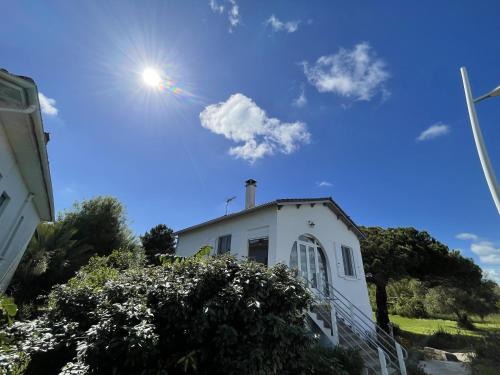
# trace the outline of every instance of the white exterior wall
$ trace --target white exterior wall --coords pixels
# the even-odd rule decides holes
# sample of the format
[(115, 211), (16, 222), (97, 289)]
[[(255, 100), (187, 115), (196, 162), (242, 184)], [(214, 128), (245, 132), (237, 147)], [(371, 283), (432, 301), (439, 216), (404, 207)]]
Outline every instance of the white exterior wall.
[[(301, 234), (308, 234), (314, 236), (323, 247), (327, 261), (329, 283), (331, 284), (369, 317), (372, 318), (372, 311), (369, 299), (361, 253), (359, 240), (353, 231), (349, 230), (343, 222), (339, 220), (331, 209), (321, 203), (312, 205), (303, 203), (298, 209), (296, 205), (285, 205), (278, 211), (277, 220), (277, 247), (275, 263), (281, 262), (289, 265), (291, 248)], [(338, 267), (343, 267), (343, 260), (337, 257), (335, 247), (339, 249), (341, 245), (347, 245), (353, 249), (354, 262), (356, 277), (340, 276)], [(313, 222), (314, 226), (308, 225), (309, 220)]]
[[(269, 247), (268, 262), (270, 266), (279, 263), (289, 264), (291, 250), (294, 242), (303, 234), (312, 235), (319, 241), (324, 250), (328, 265), (328, 278), (330, 283), (370, 318), (372, 315), (358, 237), (339, 219), (331, 209), (321, 203), (313, 205), (309, 204), (302, 204), (298, 209), (295, 204), (283, 205), (279, 210), (274, 206), (197, 229), (179, 235), (176, 253), (181, 256), (187, 256), (192, 255), (203, 246), (210, 245), (216, 251), (218, 237), (231, 234), (231, 254), (241, 257), (248, 256), (248, 239), (269, 236)], [(335, 246), (339, 249), (341, 245), (347, 245), (353, 249), (353, 253), (356, 277), (342, 276), (339, 272), (339, 267), (343, 267), (343, 261), (336, 256)], [(315, 222), (314, 226), (309, 226), (308, 221)]]
[(217, 241), (218, 237), (231, 234), (231, 254), (240, 257), (244, 257), (248, 256), (248, 240), (265, 237), (269, 237), (269, 252), (268, 257), (270, 266), (274, 257), (274, 249), (276, 249), (276, 207), (269, 207), (257, 211), (253, 213), (232, 218), (232, 219), (193, 230), (178, 236), (178, 241), (176, 250), (176, 254), (180, 256), (189, 256), (194, 254), (203, 246), (207, 245), (212, 246), (215, 253), (217, 249)]
[(21, 259), (27, 245), (33, 234), (40, 219), (39, 215), (32, 201), (31, 197), (24, 181), (1, 123), (0, 124), (0, 195), (5, 191), (10, 198), (4, 209), (0, 211), (0, 277), (3, 276), (0, 280), (0, 291), (5, 290), (18, 264)]

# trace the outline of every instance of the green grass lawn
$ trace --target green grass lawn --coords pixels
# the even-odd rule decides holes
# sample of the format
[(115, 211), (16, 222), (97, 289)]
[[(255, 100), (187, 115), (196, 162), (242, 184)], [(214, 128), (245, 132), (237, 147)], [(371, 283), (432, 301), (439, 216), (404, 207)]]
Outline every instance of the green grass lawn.
[(500, 315), (494, 315), (486, 318), (484, 322), (474, 318), (474, 325), (478, 328), (474, 331), (466, 330), (457, 327), (457, 322), (452, 320), (438, 319), (425, 319), (407, 318), (396, 315), (390, 315), (391, 322), (395, 323), (403, 330), (414, 334), (423, 335), (430, 335), (439, 329), (454, 335), (460, 334), (470, 336), (482, 336), (489, 332), (500, 332)]

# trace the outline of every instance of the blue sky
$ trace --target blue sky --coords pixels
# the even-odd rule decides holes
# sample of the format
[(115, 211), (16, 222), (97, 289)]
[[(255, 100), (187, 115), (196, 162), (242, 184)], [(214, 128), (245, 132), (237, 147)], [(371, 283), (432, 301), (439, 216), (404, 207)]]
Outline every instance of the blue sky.
[[(500, 277), (500, 219), (490, 196), (477, 156), (467, 115), (459, 69), (464, 64), (468, 69), (473, 91), (477, 96), (500, 84), (500, 49), (497, 35), (499, 2), (435, 1), (406, 2), (294, 1), (259, 2), (239, 0), (187, 1), (86, 1), (7, 1), (9, 15), (0, 25), (1, 66), (13, 73), (34, 77), (44, 98), (44, 123), (51, 136), (49, 151), (57, 211), (71, 206), (74, 201), (102, 194), (115, 195), (126, 205), (133, 229), (139, 234), (160, 222), (177, 229), (223, 214), (226, 197), (237, 196), (230, 210), (240, 210), (244, 203), (243, 181), (251, 177), (258, 181), (257, 202), (286, 197), (332, 196), (360, 225), (413, 226), (425, 230)], [(500, 99), (491, 99), (478, 105), (478, 113), (494, 167), (500, 175)], [(146, 67), (155, 67), (162, 75), (164, 85), (179, 87), (179, 92), (145, 86), (141, 75)]]

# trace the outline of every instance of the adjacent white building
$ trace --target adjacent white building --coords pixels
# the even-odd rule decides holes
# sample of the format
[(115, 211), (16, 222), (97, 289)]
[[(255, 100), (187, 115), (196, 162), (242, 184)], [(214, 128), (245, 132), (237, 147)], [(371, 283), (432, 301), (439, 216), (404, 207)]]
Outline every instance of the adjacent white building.
[(406, 352), (393, 338), (376, 326), (372, 319), (372, 313), (361, 253), (360, 244), (363, 234), (350, 217), (330, 197), (281, 199), (255, 206), (256, 180), (247, 180), (246, 185), (246, 202), (244, 210), (205, 222), (177, 231), (177, 243), (176, 254), (180, 256), (190, 256), (206, 245), (212, 246), (214, 255), (228, 253), (243, 258), (249, 258), (269, 266), (282, 263), (297, 270), (297, 275), (303, 279), (311, 290), (315, 300), (308, 314), (309, 329), (318, 334), (324, 345), (339, 345), (359, 350), (365, 362), (365, 373), (406, 375), (405, 360)]
[(52, 221), (54, 217), (54, 207), (51, 180), (46, 145), (49, 136), (44, 132), (36, 84), (32, 79), (11, 74), (4, 70), (0, 70), (0, 292), (5, 290), (9, 283), (37, 226), (40, 221)]

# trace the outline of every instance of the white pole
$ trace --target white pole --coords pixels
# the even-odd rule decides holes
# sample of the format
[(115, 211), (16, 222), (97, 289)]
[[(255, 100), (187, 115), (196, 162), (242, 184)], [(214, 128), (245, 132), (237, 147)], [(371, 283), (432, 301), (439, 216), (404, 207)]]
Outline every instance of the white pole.
[(474, 103), (468, 78), (466, 69), (462, 66), (461, 72), (469, 115), (475, 142), (485, 177), (492, 196), (499, 214), (500, 214), (500, 189), (495, 177), (495, 175), (489, 159), (480, 128), (475, 109)]

